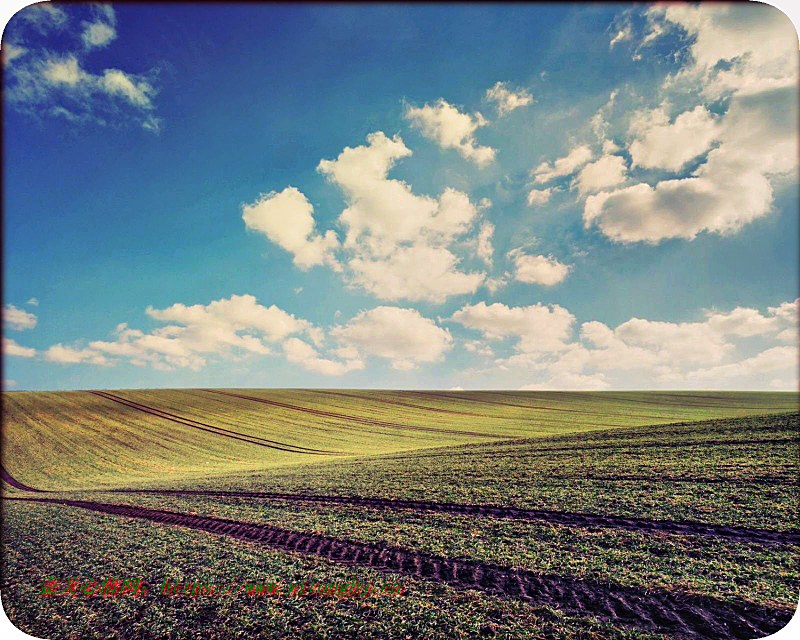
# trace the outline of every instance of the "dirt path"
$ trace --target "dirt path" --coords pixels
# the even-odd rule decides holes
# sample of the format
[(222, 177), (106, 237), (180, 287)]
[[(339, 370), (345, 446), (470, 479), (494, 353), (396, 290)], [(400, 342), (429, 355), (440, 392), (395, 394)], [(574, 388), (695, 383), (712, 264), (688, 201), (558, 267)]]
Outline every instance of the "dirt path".
[(377, 543), (367, 543), (321, 535), (287, 530), (263, 524), (117, 504), (50, 498), (7, 498), (3, 500), (38, 502), (71, 506), (116, 516), (139, 518), (163, 524), (181, 526), (218, 534), (283, 550), (318, 556), (341, 564), (367, 566), (378, 570), (411, 576), (418, 579), (441, 582), (458, 589), (477, 589), (497, 596), (518, 599), (535, 606), (551, 606), (569, 616), (590, 616), (616, 624), (678, 636), (708, 640), (749, 639), (766, 636), (780, 629), (791, 619), (793, 612), (790, 608), (771, 608), (736, 600), (728, 601), (658, 588), (638, 588), (602, 581), (539, 573), (482, 562), (455, 559)]
[(167, 495), (230, 497), (249, 499), (274, 499), (287, 501), (342, 504), (400, 511), (406, 510), (512, 519), (532, 520), (568, 526), (613, 528), (645, 532), (659, 532), (682, 535), (696, 535), (763, 544), (800, 544), (800, 531), (781, 531), (701, 523), (692, 521), (674, 521), (632, 517), (542, 510), (503, 505), (490, 505), (350, 496), (338, 496), (216, 490), (155, 490), (122, 489), (110, 491), (114, 493), (137, 493)]
[(496, 439), (511, 439), (516, 436), (505, 434), (498, 434), (450, 429), (409, 425), (332, 412), (275, 401), (257, 397), (238, 394), (211, 389), (201, 389), (204, 391), (257, 402), (278, 407), (325, 417), (341, 419), (365, 425), (437, 433), (463, 435)]
[(218, 435), (273, 449), (296, 453), (303, 453), (313, 455), (333, 455), (340, 454), (342, 452), (312, 449), (300, 446), (269, 440), (219, 427), (179, 416), (135, 402), (107, 392), (99, 391), (90, 391), (90, 393), (119, 404), (180, 424)]

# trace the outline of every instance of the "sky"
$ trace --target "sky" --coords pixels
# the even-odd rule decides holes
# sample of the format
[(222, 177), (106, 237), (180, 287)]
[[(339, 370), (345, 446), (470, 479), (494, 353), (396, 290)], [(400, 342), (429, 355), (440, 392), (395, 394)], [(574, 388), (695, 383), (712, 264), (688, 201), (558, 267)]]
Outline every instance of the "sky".
[(509, 389), (798, 389), (798, 37), (789, 17), (765, 4), (640, 5), (620, 4), (311, 5), (178, 3), (39, 4), (17, 12), (3, 32), (3, 388), (9, 390), (176, 387), (255, 387)]

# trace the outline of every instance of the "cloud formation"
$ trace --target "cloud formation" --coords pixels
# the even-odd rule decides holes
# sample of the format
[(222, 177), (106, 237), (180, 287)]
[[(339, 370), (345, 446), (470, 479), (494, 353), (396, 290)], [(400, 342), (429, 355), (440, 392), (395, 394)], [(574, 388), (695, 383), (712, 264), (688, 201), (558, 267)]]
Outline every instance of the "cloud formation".
[(514, 262), (514, 278), (520, 282), (540, 284), (547, 286), (552, 286), (563, 281), (571, 270), (571, 266), (562, 263), (552, 256), (536, 255), (525, 254), (521, 249), (514, 249), (506, 255)]
[[(4, 34), (3, 61), (6, 79), (5, 96), (8, 104), (21, 111), (40, 117), (58, 117), (77, 124), (90, 123), (116, 126), (129, 121), (136, 122), (145, 129), (158, 133), (163, 122), (155, 114), (153, 99), (158, 92), (155, 83), (157, 69), (142, 74), (111, 67), (96, 72), (90, 70), (90, 55), (93, 50), (109, 46), (116, 37), (116, 17), (112, 6), (101, 4), (75, 5), (66, 10), (46, 2), (24, 8), (15, 15)], [(73, 31), (74, 16), (84, 14), (90, 19), (81, 21), (81, 30), (71, 39), (53, 38), (53, 46), (31, 47), (22, 44), (33, 30), (45, 36)], [(80, 41), (82, 46), (65, 48), (63, 42)]]
[(18, 308), (11, 304), (7, 304), (3, 309), (2, 316), (4, 329), (22, 330), (31, 329), (35, 327), (37, 323), (37, 315)]
[(492, 162), (497, 150), (487, 146), (481, 146), (476, 143), (474, 136), (476, 130), (489, 123), (478, 111), (471, 115), (461, 112), (441, 98), (432, 105), (426, 104), (422, 107), (416, 107), (408, 106), (405, 113), (405, 118), (427, 138), (434, 141), (443, 149), (456, 149), (464, 158), (472, 161), (479, 167), (484, 167)]
[(505, 115), (518, 108), (527, 106), (533, 103), (533, 97), (528, 90), (522, 89), (515, 91), (508, 88), (508, 84), (504, 82), (497, 82), (495, 85), (486, 91), (485, 98), (489, 101), (496, 103), (497, 112), (499, 116)]

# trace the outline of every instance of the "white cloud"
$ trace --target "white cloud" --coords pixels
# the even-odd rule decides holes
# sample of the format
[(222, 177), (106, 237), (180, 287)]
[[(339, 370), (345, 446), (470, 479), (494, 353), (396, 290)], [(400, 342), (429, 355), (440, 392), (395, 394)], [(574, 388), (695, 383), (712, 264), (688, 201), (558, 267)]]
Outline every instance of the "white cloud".
[(703, 3), (696, 5), (677, 4), (648, 7), (647, 14), (653, 24), (658, 25), (659, 31), (654, 37), (670, 31), (673, 27), (678, 26), (694, 37), (690, 50), (692, 61), (670, 79), (673, 83), (690, 82), (700, 84), (705, 95), (712, 99), (732, 92), (751, 93), (780, 88), (796, 87), (798, 70), (798, 35), (790, 19), (777, 8), (758, 3)]
[(470, 352), (479, 355), (489, 357), (494, 355), (493, 349), (486, 343), (480, 340), (467, 340), (464, 344), (465, 349)]
[(3, 337), (2, 342), (2, 351), (4, 355), (11, 356), (25, 357), (27, 358), (32, 357), (36, 354), (36, 350), (32, 348), (21, 346), (12, 339)]
[(583, 375), (565, 372), (551, 375), (545, 382), (533, 383), (522, 386), (519, 390), (576, 390), (587, 391), (608, 389), (610, 385), (602, 374)]
[(2, 59), (3, 65), (9, 64), (14, 60), (26, 54), (28, 50), (24, 47), (7, 42), (2, 43)]
[(479, 167), (485, 167), (493, 161), (496, 150), (490, 147), (477, 145), (474, 136), (475, 131), (479, 128), (484, 126), (488, 123), (478, 111), (473, 115), (462, 113), (443, 99), (439, 99), (435, 104), (418, 107), (408, 106), (405, 113), (405, 118), (409, 120), (413, 126), (419, 129), (423, 136), (434, 141), (443, 149), (454, 148), (465, 158), (472, 161)]
[(338, 266), (332, 253), (339, 245), (335, 233), (329, 230), (323, 235), (316, 233), (313, 215), (313, 206), (299, 190), (291, 186), (278, 193), (272, 192), (261, 197), (253, 203), (242, 206), (242, 216), (247, 228), (262, 232), (274, 243), (282, 247), (293, 255), (294, 264), (303, 270), (324, 263)]
[(108, 360), (103, 354), (96, 350), (87, 348), (81, 349), (63, 345), (59, 343), (51, 346), (44, 353), (44, 358), (50, 362), (65, 363), (87, 363), (101, 365), (109, 364)]
[(383, 300), (407, 299), (440, 302), (452, 295), (474, 292), (486, 277), (483, 272), (465, 273), (458, 269), (459, 260), (448, 246), (473, 228), (478, 215), (477, 208), (465, 194), (447, 187), (438, 199), (413, 193), (410, 186), (404, 182), (386, 177), (395, 161), (412, 154), (399, 136), (388, 138), (380, 131), (367, 136), (367, 145), (344, 149), (335, 160), (322, 160), (317, 169), (343, 190), (348, 204), (337, 220), (347, 230), (343, 247), (351, 256), (346, 262), (351, 282), (364, 288)]
[(625, 181), (627, 168), (623, 157), (614, 155), (605, 155), (596, 161), (585, 165), (575, 179), (580, 195), (598, 191), (604, 188), (615, 186)]
[(350, 370), (363, 369), (364, 365), (358, 357), (342, 362), (321, 358), (312, 346), (296, 337), (292, 337), (283, 342), (283, 348), (286, 358), (289, 362), (299, 364), (310, 371), (327, 375), (342, 375)]
[[(31, 39), (26, 33), (32, 26), (45, 36), (55, 29), (71, 30), (66, 9), (48, 7), (52, 3), (41, 3), (16, 14), (23, 19), (12, 21), (10, 28), (13, 32), (12, 40), (22, 39), (28, 48), (3, 44), (3, 54), (6, 74), (4, 96), (8, 103), (21, 112), (37, 116), (59, 117), (73, 124), (93, 123), (104, 126), (132, 120), (157, 134), (163, 121), (153, 115), (153, 99), (157, 92), (153, 82), (159, 69), (153, 69), (144, 74), (133, 74), (120, 69), (111, 68), (95, 73), (85, 70), (84, 61), (93, 49), (108, 46), (116, 37), (116, 16), (110, 5), (90, 4), (80, 9), (69, 8), (70, 12), (89, 11), (93, 19), (81, 23), (81, 31), (60, 36), (51, 43), (38, 36)], [(39, 47), (29, 47), (31, 41), (41, 43)]]
[(633, 120), (630, 129), (638, 135), (629, 148), (634, 166), (641, 166), (647, 168), (660, 168), (674, 171), (678, 170), (691, 160), (709, 149), (711, 145), (718, 137), (721, 131), (719, 118), (714, 116), (702, 105), (698, 105), (693, 110), (684, 112), (678, 115), (673, 122), (669, 123), (663, 106), (656, 109), (655, 114), (641, 115)]
[(522, 89), (515, 91), (509, 89), (507, 83), (503, 82), (497, 82), (494, 86), (487, 90), (486, 95), (487, 100), (495, 102), (498, 113), (498, 115), (502, 116), (518, 108), (532, 104), (533, 98), (529, 91)]
[(446, 351), (452, 347), (453, 340), (448, 330), (439, 327), (431, 320), (424, 317), (415, 309), (380, 306), (367, 311), (362, 311), (344, 325), (332, 328), (329, 333), (339, 340), (345, 348), (350, 348), (367, 355), (374, 355), (390, 360), (392, 368), (400, 370), (413, 369), (421, 363), (436, 362), (442, 359)]
[(632, 39), (632, 31), (630, 25), (626, 25), (619, 29), (614, 36), (610, 41), (609, 46), (610, 49), (614, 49), (613, 48), (616, 43)]
[[(697, 387), (699, 382), (706, 387), (733, 388), (767, 388), (775, 379), (782, 388), (797, 387), (799, 357), (798, 344), (781, 345), (781, 333), (790, 329), (796, 334), (798, 329), (797, 310), (800, 300), (768, 308), (766, 315), (753, 308), (739, 307), (727, 312), (714, 310), (706, 312), (704, 320), (695, 322), (669, 322), (632, 318), (613, 329), (598, 321), (583, 322), (578, 340), (569, 341), (572, 316), (564, 308), (556, 319), (561, 321), (560, 338), (547, 349), (534, 342), (521, 340), (515, 347), (516, 354), (493, 361), (495, 369), (534, 372), (540, 379), (524, 388), (644, 388)], [(480, 308), (468, 325), (482, 329), (487, 340), (524, 333), (525, 327), (508, 329), (509, 318), (519, 319), (525, 315), (526, 307), (506, 308), (499, 306), (494, 314), (487, 313), (487, 308)]]
[(653, 187), (646, 182), (609, 192), (603, 192), (587, 197), (584, 210), (584, 221), (587, 227), (595, 224), (608, 237), (621, 242), (644, 241), (654, 243), (669, 237), (693, 238), (702, 231), (725, 233), (738, 231), (742, 226), (767, 213), (771, 209), (773, 193), (770, 177), (797, 171), (797, 99), (795, 90), (780, 90), (760, 96), (733, 99), (721, 125), (718, 147), (709, 152), (707, 159), (690, 177), (660, 181)]
[(148, 365), (161, 370), (170, 370), (177, 367), (199, 370), (206, 365), (209, 357), (235, 359), (247, 354), (268, 355), (274, 353), (268, 344), (282, 341), (292, 334), (306, 333), (315, 343), (322, 339), (321, 331), (310, 323), (285, 312), (274, 305), (267, 307), (259, 305), (253, 295), (234, 295), (204, 305), (198, 304), (190, 306), (178, 303), (163, 309), (147, 307), (146, 312), (151, 318), (167, 324), (146, 333), (122, 323), (113, 332), (113, 340), (90, 341), (87, 347), (55, 345), (45, 352), (45, 359), (61, 362), (86, 362), (96, 364), (106, 364), (105, 355), (126, 358), (134, 365), (143, 366)]
[(486, 265), (491, 267), (492, 263), (494, 249), (492, 243), (492, 238), (495, 228), (490, 222), (484, 221), (481, 226), (477, 238), (477, 245), (476, 254), (479, 259), (483, 260)]
[(544, 189), (531, 189), (527, 196), (527, 204), (530, 206), (546, 204), (550, 199), (554, 190), (551, 186)]
[(362, 287), (380, 299), (389, 300), (407, 299), (412, 300), (424, 300), (441, 304), (448, 296), (474, 292), (482, 283), (485, 277), (483, 273), (465, 273), (457, 270), (458, 258), (446, 248), (418, 244), (407, 247), (398, 247), (388, 258), (374, 259), (367, 257), (355, 257), (347, 263), (352, 272), (352, 282)]
[(547, 286), (552, 286), (563, 281), (571, 270), (571, 266), (561, 263), (553, 256), (533, 255), (524, 254), (520, 249), (514, 249), (506, 255), (513, 260), (515, 268), (514, 276), (517, 281), (540, 284)]
[(152, 108), (150, 97), (156, 92), (150, 84), (142, 80), (136, 81), (133, 77), (118, 69), (106, 69), (103, 74), (100, 84), (101, 88), (107, 93), (115, 95), (120, 95), (133, 104), (145, 108)]
[(685, 378), (689, 380), (714, 380), (745, 377), (785, 370), (796, 370), (800, 362), (800, 352), (797, 346), (779, 346), (770, 348), (752, 357), (736, 362), (689, 372)]
[(519, 307), (509, 307), (501, 303), (494, 303), (490, 305), (481, 302), (474, 305), (466, 305), (454, 313), (450, 319), (472, 329), (480, 330), (485, 338), (490, 340), (511, 337), (519, 338), (514, 348), (521, 352), (550, 352), (564, 349), (571, 334), (575, 319), (573, 315), (559, 305), (546, 306), (541, 304)]
[(25, 303), (31, 306), (37, 306), (38, 308), (39, 303), (38, 299), (37, 299), (34, 297), (32, 297)]
[(2, 384), (3, 389), (12, 388), (16, 387), (17, 383), (16, 380), (10, 379), (3, 379)]
[(22, 330), (31, 329), (35, 327), (37, 323), (37, 315), (18, 308), (11, 304), (7, 304), (3, 309), (3, 327), (15, 330)]
[(61, 59), (49, 59), (44, 61), (41, 72), (46, 81), (54, 85), (63, 84), (73, 86), (85, 79), (89, 77), (87, 73), (81, 69), (77, 59), (71, 55)]
[(84, 45), (88, 48), (107, 46), (117, 36), (116, 31), (113, 26), (103, 21), (98, 21), (91, 23), (85, 23), (82, 38)]
[(586, 145), (579, 145), (572, 149), (567, 156), (559, 158), (552, 163), (544, 162), (532, 170), (532, 174), (535, 178), (536, 182), (541, 183), (549, 181), (555, 178), (572, 174), (593, 158), (593, 153), (590, 147)]
[(39, 32), (44, 34), (51, 30), (60, 30), (66, 27), (68, 23), (68, 16), (66, 12), (51, 2), (41, 2), (25, 7), (17, 13), (14, 17), (22, 20), (35, 27)]

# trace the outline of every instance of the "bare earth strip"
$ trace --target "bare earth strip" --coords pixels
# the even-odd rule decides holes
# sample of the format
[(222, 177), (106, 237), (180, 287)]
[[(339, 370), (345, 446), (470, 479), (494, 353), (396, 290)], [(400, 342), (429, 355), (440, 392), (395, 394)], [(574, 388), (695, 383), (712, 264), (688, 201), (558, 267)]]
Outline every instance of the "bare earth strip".
[(367, 566), (376, 569), (444, 583), (459, 589), (477, 589), (497, 596), (513, 598), (538, 606), (546, 605), (560, 610), (570, 616), (591, 616), (617, 624), (690, 638), (721, 639), (763, 637), (784, 627), (794, 613), (788, 608), (771, 608), (740, 601), (727, 601), (657, 588), (647, 589), (625, 586), (609, 582), (545, 574), (482, 562), (448, 558), (378, 543), (365, 543), (315, 534), (285, 530), (269, 525), (134, 506), (52, 498), (6, 498), (2, 499), (66, 505), (117, 516), (139, 518), (159, 523), (186, 527), (228, 536), (284, 550), (319, 556), (341, 564)]
[(95, 391), (89, 392), (103, 398), (173, 422), (230, 438), (274, 449), (296, 453), (303, 453), (315, 455), (328, 455), (341, 453), (332, 451), (314, 449), (273, 441), (211, 425), (179, 416), (138, 403), (107, 392)]
[(630, 517), (529, 509), (512, 506), (408, 500), (354, 496), (339, 496), (217, 490), (175, 490), (119, 489), (112, 492), (172, 495), (195, 495), (252, 499), (276, 499), (294, 502), (307, 502), (345, 504), (378, 509), (418, 511), (492, 517), (496, 518), (533, 520), (574, 527), (604, 527), (646, 532), (658, 532), (682, 535), (696, 535), (763, 544), (800, 544), (800, 532), (771, 530), (710, 524), (691, 521), (672, 521)]

